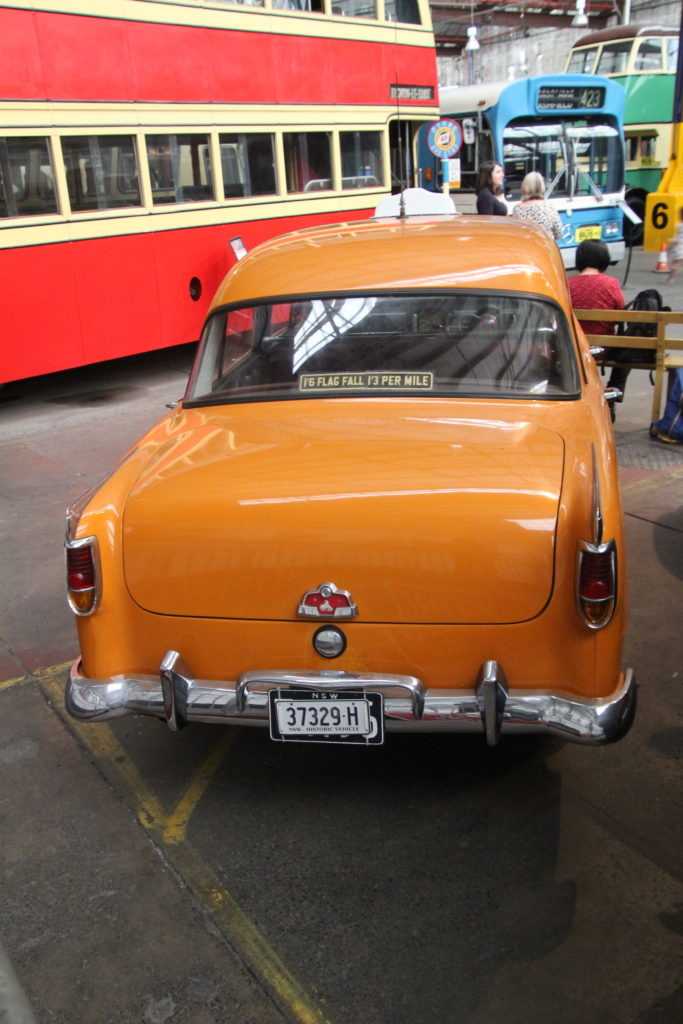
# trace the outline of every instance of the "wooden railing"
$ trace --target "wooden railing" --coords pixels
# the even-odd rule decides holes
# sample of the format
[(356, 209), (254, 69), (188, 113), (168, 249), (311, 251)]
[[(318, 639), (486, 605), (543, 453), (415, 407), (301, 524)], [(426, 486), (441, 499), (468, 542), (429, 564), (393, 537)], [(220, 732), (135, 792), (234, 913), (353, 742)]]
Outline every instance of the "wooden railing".
[[(654, 372), (654, 391), (651, 417), (652, 421), (658, 420), (662, 413), (662, 399), (666, 394), (667, 372), (683, 366), (683, 337), (672, 337), (669, 330), (671, 326), (683, 324), (683, 312), (620, 311), (596, 309), (575, 309), (575, 314), (579, 320), (588, 321), (643, 323), (656, 324), (656, 337), (623, 336), (613, 334), (587, 335), (589, 345), (605, 348), (605, 358), (599, 360), (600, 365), (611, 366), (624, 366), (633, 369), (648, 369)], [(626, 349), (651, 349), (653, 358), (648, 362), (629, 363), (619, 362), (609, 350)]]

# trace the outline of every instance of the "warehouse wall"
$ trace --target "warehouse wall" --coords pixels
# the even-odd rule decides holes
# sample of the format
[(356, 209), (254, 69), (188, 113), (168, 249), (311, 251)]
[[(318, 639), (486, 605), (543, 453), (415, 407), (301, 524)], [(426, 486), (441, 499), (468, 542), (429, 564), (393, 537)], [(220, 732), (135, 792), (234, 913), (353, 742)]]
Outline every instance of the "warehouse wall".
[[(472, 54), (463, 53), (453, 57), (438, 58), (440, 85), (462, 85), (519, 78), (530, 75), (563, 71), (567, 55), (575, 40), (591, 31), (590, 18), (588, 27), (560, 29), (518, 29), (510, 26), (490, 27), (477, 27), (481, 48)], [(668, 0), (631, 0), (631, 22), (680, 27), (681, 3)], [(612, 23), (618, 24), (616, 17)]]

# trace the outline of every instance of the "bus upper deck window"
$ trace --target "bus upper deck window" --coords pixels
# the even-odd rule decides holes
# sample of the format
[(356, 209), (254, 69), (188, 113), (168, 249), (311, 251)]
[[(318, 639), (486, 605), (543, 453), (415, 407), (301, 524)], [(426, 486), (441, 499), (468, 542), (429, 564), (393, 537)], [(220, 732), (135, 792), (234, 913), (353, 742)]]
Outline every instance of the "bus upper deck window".
[(666, 39), (666, 51), (667, 57), (666, 68), (668, 71), (675, 72), (677, 68), (678, 47), (679, 41), (677, 37)]
[[(311, 11), (316, 12), (324, 11), (323, 0), (272, 0), (272, 5), (273, 9), (279, 9), (301, 11), (307, 12)], [(241, 1), (246, 3), (246, 0)]]
[(376, 9), (374, 0), (333, 0), (332, 9), (333, 14), (349, 17), (362, 18), (377, 18)]
[(612, 43), (604, 45), (598, 64), (596, 71), (597, 75), (622, 74), (626, 73), (630, 54), (632, 46), (632, 40), (627, 40), (622, 42)]
[(586, 47), (588, 48), (577, 49), (572, 52), (566, 69), (568, 73), (575, 73), (588, 74), (593, 73), (596, 58), (598, 51), (598, 47)]
[(410, 24), (420, 24), (420, 14), (418, 0), (385, 0), (385, 16), (386, 20)]
[(640, 42), (637, 51), (634, 62), (634, 71), (663, 71), (663, 64), (662, 39), (647, 39)]

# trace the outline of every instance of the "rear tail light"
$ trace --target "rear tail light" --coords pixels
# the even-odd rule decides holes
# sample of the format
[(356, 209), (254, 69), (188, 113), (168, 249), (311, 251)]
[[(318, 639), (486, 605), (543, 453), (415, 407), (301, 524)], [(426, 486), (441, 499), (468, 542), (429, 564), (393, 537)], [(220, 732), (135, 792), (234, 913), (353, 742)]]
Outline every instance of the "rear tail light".
[(613, 540), (605, 544), (595, 545), (583, 542), (579, 551), (577, 589), (577, 601), (580, 613), (585, 623), (592, 629), (600, 629), (608, 624), (615, 610), (617, 597), (617, 569), (616, 546)]
[(99, 604), (100, 590), (100, 570), (98, 545), (95, 537), (89, 537), (81, 540), (67, 541), (65, 545), (66, 555), (67, 596), (72, 611), (77, 615), (82, 616), (91, 614)]

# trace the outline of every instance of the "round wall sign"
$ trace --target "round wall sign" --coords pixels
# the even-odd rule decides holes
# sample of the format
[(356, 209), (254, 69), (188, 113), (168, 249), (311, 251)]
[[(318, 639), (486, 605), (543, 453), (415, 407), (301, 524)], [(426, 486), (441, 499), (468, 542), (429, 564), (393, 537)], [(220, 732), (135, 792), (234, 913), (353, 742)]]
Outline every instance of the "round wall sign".
[(463, 133), (459, 123), (449, 119), (441, 119), (430, 126), (428, 137), (428, 146), (432, 154), (438, 157), (445, 158), (451, 157), (458, 153), (462, 145), (463, 139)]

